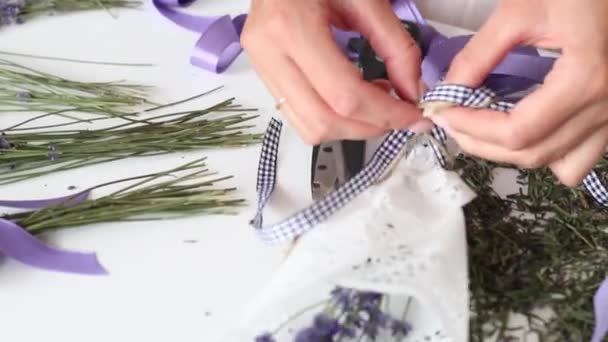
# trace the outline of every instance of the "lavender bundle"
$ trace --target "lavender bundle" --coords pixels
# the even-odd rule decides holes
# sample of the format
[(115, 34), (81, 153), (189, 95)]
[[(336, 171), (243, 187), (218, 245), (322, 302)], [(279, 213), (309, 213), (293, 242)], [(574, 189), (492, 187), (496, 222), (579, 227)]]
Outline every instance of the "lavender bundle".
[(31, 19), (44, 15), (53, 15), (57, 13), (75, 12), (97, 10), (101, 9), (106, 10), (113, 8), (136, 8), (140, 6), (141, 1), (125, 0), (0, 0), (0, 27), (15, 24), (21, 24)]
[(374, 292), (360, 291), (338, 287), (332, 291), (328, 299), (304, 309), (272, 332), (263, 333), (256, 338), (254, 342), (277, 342), (276, 336), (287, 324), (303, 315), (322, 306), (323, 310), (315, 314), (313, 320), (310, 325), (294, 333), (293, 341), (298, 342), (345, 341), (349, 340), (360, 341), (375, 341), (382, 336), (390, 336), (392, 341), (400, 341), (407, 337), (412, 329), (411, 325), (407, 322), (407, 316), (411, 300), (408, 300), (400, 317), (389, 314), (388, 296)]
[(93, 200), (89, 200), (70, 206), (59, 204), (36, 211), (0, 216), (0, 218), (14, 222), (32, 234), (37, 234), (52, 229), (66, 228), (104, 222), (154, 220), (198, 214), (233, 214), (237, 208), (243, 205), (244, 200), (233, 197), (234, 188), (219, 188), (214, 185), (233, 177), (217, 177), (215, 173), (208, 170), (203, 158), (166, 171), (123, 179), (96, 186), (85, 192), (129, 182), (134, 183), (108, 195)]
[(152, 104), (146, 97), (149, 87), (121, 82), (85, 82), (67, 79), (31, 68), (5, 59), (0, 59), (0, 113), (30, 112), (60, 115), (73, 118), (66, 113), (76, 112), (110, 116), (126, 116), (132, 114), (127, 110), (137, 105)]
[[(231, 98), (204, 109), (159, 115), (143, 120), (134, 120), (111, 127), (101, 129), (81, 130), (39, 130), (22, 133), (18, 130), (10, 130), (0, 135), (0, 185), (17, 182), (56, 172), (132, 157), (147, 156), (214, 147), (229, 147), (249, 145), (259, 142), (261, 134), (244, 132), (254, 126), (245, 124), (256, 117), (245, 113), (256, 110), (241, 107)], [(211, 113), (220, 114), (213, 118), (207, 118)]]

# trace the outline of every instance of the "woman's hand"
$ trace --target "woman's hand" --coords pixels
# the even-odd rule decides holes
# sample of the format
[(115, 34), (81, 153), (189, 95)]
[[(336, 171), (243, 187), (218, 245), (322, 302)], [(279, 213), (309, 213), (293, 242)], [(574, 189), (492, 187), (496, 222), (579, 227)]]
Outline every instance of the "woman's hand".
[(360, 139), (378, 136), (391, 129), (406, 128), (420, 119), (421, 113), (413, 104), (393, 97), (384, 90), (385, 84), (380, 86), (364, 81), (356, 67), (343, 54), (333, 39), (331, 26), (359, 31), (368, 38), (377, 53), (386, 62), (392, 85), (401, 98), (414, 102), (418, 97), (418, 87), (420, 75), (420, 52), (415, 42), (409, 35), (395, 15), (388, 0), (254, 0), (242, 36), (242, 44), (257, 72), (276, 99), (286, 99), (280, 108), (306, 143), (313, 144), (340, 139)]
[(605, 153), (608, 142), (608, 0), (503, 0), (486, 23), (453, 62), (446, 78), (446, 82), (467, 85), (473, 87), (479, 86), (487, 75), (500, 63), (509, 50), (518, 45), (532, 45), (544, 48), (561, 48), (562, 54), (545, 80), (544, 85), (525, 98), (508, 114), (484, 110), (474, 110), (462, 108), (449, 109), (435, 116), (432, 120), (447, 129), (465, 151), (474, 155), (496, 161), (511, 163), (528, 168), (548, 166), (565, 185), (576, 186)]

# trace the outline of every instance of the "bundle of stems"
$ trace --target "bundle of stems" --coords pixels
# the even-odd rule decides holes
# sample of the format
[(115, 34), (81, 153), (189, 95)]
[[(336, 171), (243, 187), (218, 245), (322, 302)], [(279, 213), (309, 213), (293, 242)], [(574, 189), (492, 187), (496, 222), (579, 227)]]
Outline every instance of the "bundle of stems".
[(71, 80), (47, 73), (4, 59), (0, 59), (0, 113), (30, 112), (47, 113), (52, 113), (72, 118), (66, 113), (75, 112), (114, 116), (123, 116), (129, 114), (127, 109), (140, 105), (153, 104), (146, 98), (149, 87), (121, 82), (86, 82)]
[[(599, 207), (583, 188), (569, 188), (559, 183), (548, 170), (523, 170), (507, 165), (499, 165), (467, 157), (460, 157), (456, 163), (464, 180), (477, 191), (478, 197), (465, 208), (470, 264), (472, 311), (471, 327), (472, 341), (482, 342), (492, 335), (499, 341), (517, 341), (522, 332), (534, 340), (545, 341), (590, 341), (594, 323), (593, 295), (608, 274), (608, 210)], [(519, 173), (518, 181), (524, 190), (503, 198), (492, 189), (493, 175), (497, 167), (515, 169)], [(522, 315), (527, 319), (527, 327), (513, 327), (509, 322), (514, 313)], [(605, 178), (608, 173), (608, 157), (604, 157), (596, 171)], [(550, 317), (540, 316), (539, 311), (550, 312)]]
[[(258, 143), (261, 138), (261, 134), (245, 132), (254, 126), (245, 123), (257, 117), (246, 113), (256, 109), (242, 108), (231, 98), (201, 110), (189, 111), (158, 115), (145, 120), (134, 120), (106, 128), (86, 130), (37, 130), (33, 132), (5, 132), (0, 138), (0, 185), (26, 180), (51, 173), (132, 157), (157, 155), (175, 152), (214, 147), (226, 147), (243, 146)], [(212, 113), (219, 114), (212, 118), (206, 118)]]
[(244, 200), (233, 197), (234, 188), (219, 188), (215, 185), (232, 177), (219, 177), (207, 169), (204, 158), (196, 160), (166, 171), (122, 179), (93, 187), (82, 192), (87, 192), (123, 183), (130, 183), (119, 190), (99, 198), (87, 200), (72, 206), (68, 206), (61, 203), (36, 211), (0, 216), (0, 218), (13, 221), (34, 235), (48, 230), (73, 227), (104, 222), (155, 220), (203, 214), (234, 214), (236, 209), (245, 204)]
[(78, 12), (96, 10), (109, 10), (113, 8), (136, 8), (141, 5), (141, 1), (133, 0), (0, 0), (0, 27), (4, 25), (19, 24), (39, 16), (48, 15), (53, 15), (57, 13)]

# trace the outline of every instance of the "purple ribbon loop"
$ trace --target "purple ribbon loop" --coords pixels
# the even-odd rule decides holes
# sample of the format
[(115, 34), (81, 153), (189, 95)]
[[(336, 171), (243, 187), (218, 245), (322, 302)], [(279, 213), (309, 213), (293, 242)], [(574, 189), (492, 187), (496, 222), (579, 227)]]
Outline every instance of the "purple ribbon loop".
[[(30, 266), (45, 270), (91, 275), (103, 275), (108, 273), (99, 262), (95, 253), (74, 252), (51, 247), (35, 237), (14, 222), (0, 218), (0, 254), (8, 257)], [(90, 194), (89, 190), (78, 194), (58, 198), (39, 200), (24, 201), (0, 200), (0, 206), (25, 209), (39, 209), (55, 205), (72, 206), (85, 201)]]
[(190, 59), (191, 64), (216, 73), (222, 73), (235, 61), (242, 51), (240, 40), (240, 36), (247, 16), (242, 14), (234, 18), (227, 15), (221, 16), (194, 16), (174, 10), (173, 7), (185, 7), (191, 4), (194, 0), (185, 1), (175, 0), (154, 0), (153, 3), (157, 10), (164, 16), (181, 27), (202, 34), (196, 44)]

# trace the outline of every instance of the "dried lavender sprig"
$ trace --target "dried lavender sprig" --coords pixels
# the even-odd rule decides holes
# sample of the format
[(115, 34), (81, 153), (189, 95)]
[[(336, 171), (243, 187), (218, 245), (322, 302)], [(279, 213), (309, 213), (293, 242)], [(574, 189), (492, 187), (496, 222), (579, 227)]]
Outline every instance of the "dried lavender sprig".
[[(608, 274), (608, 265), (604, 262), (608, 257), (608, 211), (597, 206), (582, 187), (570, 188), (562, 185), (554, 178), (549, 170), (521, 170), (509, 165), (498, 165), (471, 158), (460, 157), (457, 161), (463, 177), (478, 192), (478, 198), (465, 207), (470, 260), (471, 292), (471, 336), (472, 341), (483, 342), (490, 336), (505, 341), (525, 333), (534, 334), (541, 340), (572, 341), (590, 340), (594, 322), (592, 300), (594, 292)], [(501, 199), (492, 189), (492, 173), (498, 166), (518, 170), (518, 184), (528, 189)], [(508, 320), (513, 312), (527, 317), (529, 327), (511, 327)], [(604, 157), (596, 169), (601, 175), (608, 175), (608, 157)], [(552, 317), (539, 317), (536, 310), (548, 308), (554, 313)]]
[[(144, 122), (129, 122), (104, 129), (86, 130), (42, 131), (23, 133), (10, 133), (0, 136), (3, 143), (0, 153), (0, 169), (4, 169), (0, 177), (0, 185), (22, 181), (52, 173), (131, 157), (157, 155), (175, 152), (216, 147), (229, 147), (242, 146), (259, 143), (261, 134), (245, 132), (255, 126), (246, 123), (257, 117), (243, 113), (242, 109), (234, 106), (234, 99), (229, 99), (202, 110), (159, 115), (148, 119)], [(206, 119), (206, 116), (219, 111), (219, 117)], [(228, 110), (239, 114), (226, 115)]]
[(244, 205), (245, 200), (233, 197), (234, 188), (219, 188), (214, 185), (233, 177), (219, 177), (208, 170), (204, 157), (166, 171), (118, 180), (93, 187), (83, 192), (91, 191), (122, 183), (138, 181), (134, 184), (126, 186), (120, 190), (96, 199), (87, 200), (74, 206), (66, 206), (59, 204), (36, 211), (2, 216), (3, 219), (12, 220), (31, 233), (36, 234), (52, 229), (68, 228), (103, 222), (154, 220), (204, 214), (234, 214), (236, 209)]
[(57, 13), (77, 12), (97, 10), (108, 10), (114, 8), (126, 8), (130, 9), (137, 8), (141, 5), (141, 1), (129, 0), (0, 0), (0, 27), (15, 24), (21, 24), (33, 18), (45, 15), (53, 15)]
[(44, 113), (73, 111), (100, 115), (121, 116), (128, 114), (127, 110), (138, 105), (155, 104), (147, 99), (147, 93), (151, 87), (118, 81), (114, 82), (86, 82), (71, 80), (47, 73), (4, 59), (0, 59), (0, 113), (29, 112), (37, 112)]

